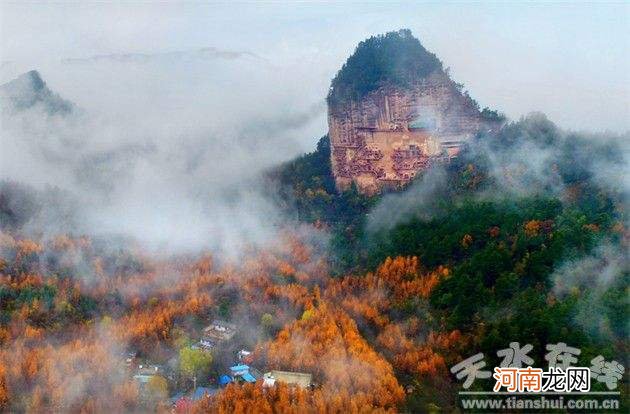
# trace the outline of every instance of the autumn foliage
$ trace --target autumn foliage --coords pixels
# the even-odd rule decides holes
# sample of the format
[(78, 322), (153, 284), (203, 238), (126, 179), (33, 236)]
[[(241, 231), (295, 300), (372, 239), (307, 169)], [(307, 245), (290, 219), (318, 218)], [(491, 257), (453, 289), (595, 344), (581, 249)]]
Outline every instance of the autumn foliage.
[(268, 347), (268, 364), (279, 369), (308, 371), (314, 373), (315, 377), (323, 386), (323, 391), (331, 393), (335, 390), (345, 390), (351, 395), (354, 402), (358, 407), (375, 407), (392, 408), (403, 399), (403, 392), (394, 375), (391, 365), (372, 349), (368, 343), (359, 333), (355, 322), (341, 311), (334, 309), (331, 304), (321, 303), (311, 313), (283, 329)]
[[(255, 347), (258, 360), (265, 362), (265, 368), (313, 373), (315, 387), (307, 390), (281, 385), (265, 390), (260, 383), (242, 386), (233, 385), (194, 406), (196, 411), (229, 412), (354, 412), (396, 411), (406, 397), (396, 372), (420, 376), (445, 374), (445, 362), (441, 352), (459, 339), (457, 335), (430, 333), (427, 340), (418, 340), (422, 324), (416, 319), (403, 324), (396, 322), (390, 311), (410, 300), (426, 300), (433, 288), (450, 274), (446, 267), (424, 270), (416, 257), (387, 258), (373, 273), (330, 279), (324, 262), (315, 258), (311, 248), (293, 233), (285, 233), (286, 240), (276, 249), (256, 253), (238, 263), (216, 266), (208, 254), (193, 260), (160, 260), (137, 252), (112, 257), (99, 251), (89, 239), (61, 236), (48, 240), (35, 241), (2, 234), (0, 247), (5, 259), (0, 274), (0, 292), (6, 299), (0, 307), (12, 317), (0, 326), (0, 406), (30, 411), (77, 411), (92, 412), (137, 410), (147, 404), (123, 363), (125, 350), (134, 349), (157, 360), (173, 354), (190, 320), (204, 320), (228, 300), (231, 312), (249, 316), (252, 323), (261, 324), (262, 334)], [(366, 338), (364, 329), (374, 332)]]

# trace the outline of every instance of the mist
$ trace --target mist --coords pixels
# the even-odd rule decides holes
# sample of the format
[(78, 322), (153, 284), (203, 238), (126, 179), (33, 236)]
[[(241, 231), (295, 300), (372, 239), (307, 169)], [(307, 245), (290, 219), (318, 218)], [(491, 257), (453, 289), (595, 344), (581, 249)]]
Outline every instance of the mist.
[(366, 230), (373, 232), (381, 230), (389, 230), (399, 224), (407, 222), (413, 219), (429, 220), (440, 212), (439, 204), (447, 192), (448, 176), (443, 166), (436, 165), (432, 167), (411, 184), (407, 191), (396, 193), (389, 193), (383, 197), (370, 213)]
[[(608, 240), (603, 240), (594, 250), (591, 255), (577, 259), (567, 261), (553, 273), (551, 277), (554, 283), (554, 293), (561, 298), (573, 296), (577, 299), (578, 311), (574, 318), (575, 322), (590, 334), (609, 338), (613, 337), (611, 330), (611, 315), (606, 308), (613, 290), (624, 291), (624, 280), (630, 270), (630, 263), (627, 252), (624, 248)], [(625, 321), (626, 329), (630, 328), (629, 322)], [(622, 298), (623, 293), (619, 293)]]
[(620, 200), (622, 205), (627, 205), (630, 189), (628, 165), (630, 157), (630, 138), (629, 134), (575, 132), (561, 129), (540, 112), (534, 112), (516, 121), (510, 121), (495, 133), (482, 135), (471, 139), (462, 155), (451, 164), (435, 165), (412, 182), (406, 191), (399, 193), (386, 193), (370, 212), (367, 229), (371, 232), (391, 229), (399, 224), (408, 222), (414, 218), (428, 221), (442, 213), (441, 204), (462, 201), (452, 195), (453, 180), (460, 180), (466, 168), (473, 169), (465, 173), (477, 175), (484, 185), (467, 196), (486, 201), (497, 201), (535, 196), (554, 196), (568, 204), (572, 202), (570, 194), (573, 186), (582, 181), (595, 187), (583, 191), (592, 192), (597, 188), (605, 190)]
[[(312, 140), (322, 132), (314, 123), (325, 114), (323, 98), (288, 83), (288, 71), (296, 78), (303, 69), (297, 66), (278, 68), (250, 53), (208, 50), (135, 56), (103, 56), (77, 61), (61, 61), (40, 71), (42, 78), (54, 92), (75, 105), (72, 113), (50, 114), (40, 105), (19, 111), (3, 110), (1, 175), (3, 179), (28, 184), (39, 190), (55, 188), (72, 198), (73, 214), (78, 215), (66, 229), (58, 221), (49, 232), (70, 231), (91, 234), (125, 234), (155, 247), (186, 251), (210, 248), (226, 253), (237, 252), (246, 244), (260, 245), (268, 242), (283, 223), (283, 218), (272, 202), (268, 188), (264, 188), (262, 177), (267, 169), (308, 150)], [(53, 212), (42, 211), (35, 228), (42, 231), (41, 224), (53, 222), (44, 216)], [(57, 82), (46, 82), (57, 77)]]

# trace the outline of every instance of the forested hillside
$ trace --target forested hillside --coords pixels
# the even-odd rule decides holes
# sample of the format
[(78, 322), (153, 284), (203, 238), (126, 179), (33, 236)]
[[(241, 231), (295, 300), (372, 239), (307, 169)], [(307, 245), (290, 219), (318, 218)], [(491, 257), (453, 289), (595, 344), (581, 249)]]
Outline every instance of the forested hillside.
[[(343, 216), (346, 200), (355, 197), (352, 191), (337, 197), (309, 199), (311, 194), (330, 195), (325, 169), (317, 170), (317, 179), (312, 180), (307, 166), (312, 160), (325, 158), (325, 137), (316, 151), (287, 166), (290, 187), (301, 217), (308, 220), (329, 218), (333, 233), (330, 252), (331, 267), (339, 274), (372, 272), (393, 258), (412, 258), (419, 268), (446, 276), (436, 278), (427, 294), (412, 294), (392, 303), (385, 313), (387, 320), (400, 325), (422, 320), (425, 333), (416, 333), (423, 343), (433, 335), (457, 335), (459, 346), (473, 346), (476, 351), (491, 355), (511, 341), (535, 345), (534, 361), (542, 362), (546, 343), (566, 342), (581, 349), (584, 360), (588, 361), (599, 354), (621, 361), (627, 347), (629, 306), (628, 287), (626, 191), (623, 178), (627, 154), (623, 138), (595, 137), (562, 131), (539, 113), (509, 124), (493, 135), (479, 137), (458, 161), (421, 176), (402, 194), (383, 194), (352, 211), (351, 219)], [(404, 375), (404, 369), (398, 373), (403, 381), (420, 381), (423, 385), (407, 397), (408, 406), (424, 411), (429, 404), (445, 405), (437, 389), (452, 381), (445, 372), (440, 376)], [(368, 337), (382, 335), (375, 327), (383, 316), (364, 309), (363, 318), (371, 314), (365, 332)], [(455, 346), (438, 354), (449, 366), (457, 362), (452, 357)], [(396, 289), (401, 289), (417, 280), (412, 272), (396, 283)], [(370, 283), (371, 276), (354, 276), (356, 284)], [(363, 306), (374, 303), (366, 286)], [(341, 217), (323, 214), (329, 208), (339, 213)]]

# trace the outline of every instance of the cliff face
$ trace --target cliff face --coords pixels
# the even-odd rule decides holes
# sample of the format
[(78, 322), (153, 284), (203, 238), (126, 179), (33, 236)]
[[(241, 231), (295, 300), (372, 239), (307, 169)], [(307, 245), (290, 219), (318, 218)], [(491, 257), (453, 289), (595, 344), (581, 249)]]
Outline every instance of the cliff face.
[(355, 95), (350, 99), (334, 102), (329, 99), (328, 116), (332, 169), (338, 189), (345, 190), (355, 181), (361, 192), (371, 194), (379, 191), (386, 186), (398, 188), (412, 180), (418, 172), (427, 168), (433, 163), (448, 161), (456, 156), (464, 143), (478, 132), (490, 129), (495, 125), (485, 120), (474, 101), (453, 82), (440, 66), (429, 75), (415, 79), (407, 85), (398, 85), (391, 82), (381, 82), (379, 87), (359, 97)]

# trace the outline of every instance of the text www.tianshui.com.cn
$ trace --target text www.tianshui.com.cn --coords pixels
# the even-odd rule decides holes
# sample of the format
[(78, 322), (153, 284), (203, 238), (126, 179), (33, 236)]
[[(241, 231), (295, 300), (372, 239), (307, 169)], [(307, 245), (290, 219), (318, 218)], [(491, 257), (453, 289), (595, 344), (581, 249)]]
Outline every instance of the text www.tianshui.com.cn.
[(574, 410), (619, 410), (620, 406), (619, 398), (609, 398), (601, 399), (585, 397), (577, 397), (573, 398), (559, 395), (553, 396), (499, 396), (484, 395), (479, 397), (463, 396), (460, 401), (461, 407), (465, 410), (565, 410), (567, 409)]

